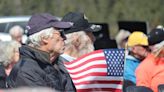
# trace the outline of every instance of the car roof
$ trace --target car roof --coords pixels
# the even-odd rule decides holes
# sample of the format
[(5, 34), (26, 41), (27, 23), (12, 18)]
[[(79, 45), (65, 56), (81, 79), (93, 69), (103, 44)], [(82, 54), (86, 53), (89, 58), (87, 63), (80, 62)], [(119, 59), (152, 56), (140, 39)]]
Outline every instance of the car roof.
[(19, 22), (24, 21), (28, 21), (29, 20), (31, 16), (7, 16), (5, 17), (0, 17), (0, 23), (13, 22), (17, 22), (15, 21)]
[[(29, 21), (29, 20), (31, 16), (0, 16), (0, 23), (14, 22), (28, 21)], [(61, 20), (61, 17), (53, 16), (55, 17), (59, 20)]]

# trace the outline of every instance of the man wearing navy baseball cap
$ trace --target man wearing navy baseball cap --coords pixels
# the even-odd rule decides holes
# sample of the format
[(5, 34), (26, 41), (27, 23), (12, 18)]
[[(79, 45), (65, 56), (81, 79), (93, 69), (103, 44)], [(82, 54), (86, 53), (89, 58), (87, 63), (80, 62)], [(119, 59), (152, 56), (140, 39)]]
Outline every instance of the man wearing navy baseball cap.
[(10, 74), (7, 83), (8, 81), (8, 86), (13, 88), (16, 87), (26, 86), (31, 87), (35, 87), (40, 86), (53, 88), (59, 91), (64, 91), (64, 87), (61, 83), (61, 78), (58, 69), (54, 68), (52, 64), (52, 58), (55, 59), (59, 56), (59, 54), (63, 53), (64, 49), (64, 44), (65, 36), (62, 30), (60, 29), (70, 28), (73, 24), (69, 22), (64, 22), (60, 21), (56, 18), (50, 14), (46, 13), (41, 13), (43, 14), (36, 14), (32, 15), (32, 16), (28, 23), (27, 28), (28, 34), (27, 32), (28, 37), (28, 41), (27, 45), (23, 45), (20, 49), (20, 60), (15, 66)]
[(59, 66), (59, 70), (62, 71), (62, 76), (61, 76), (64, 81), (63, 80), (63, 85), (65, 85), (65, 90), (66, 88), (67, 92), (76, 92), (76, 89), (72, 81), (70, 76), (63, 63), (64, 62), (70, 62), (78, 58), (83, 55), (91, 52), (94, 51), (94, 47), (93, 44), (95, 40), (95, 38), (92, 32), (99, 31), (101, 28), (101, 26), (90, 23), (89, 22), (84, 13), (80, 12), (69, 12), (63, 17), (62, 21), (67, 22), (72, 22), (73, 24), (74, 25), (70, 28), (64, 29), (64, 31), (66, 34), (67, 40), (65, 40), (65, 49), (63, 54), (59, 57), (58, 61), (54, 62), (55, 63), (54, 66), (56, 65)]

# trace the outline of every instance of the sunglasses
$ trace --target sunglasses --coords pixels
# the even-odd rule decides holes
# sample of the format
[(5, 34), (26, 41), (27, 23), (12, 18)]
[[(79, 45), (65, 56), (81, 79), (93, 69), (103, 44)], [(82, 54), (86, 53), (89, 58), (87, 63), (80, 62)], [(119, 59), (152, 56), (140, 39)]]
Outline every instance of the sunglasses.
[(66, 38), (65, 34), (63, 30), (61, 30), (60, 33), (61, 37), (65, 40), (66, 40)]
[(63, 29), (57, 28), (54, 29), (59, 30), (60, 36), (64, 39), (62, 40), (66, 40), (66, 37)]

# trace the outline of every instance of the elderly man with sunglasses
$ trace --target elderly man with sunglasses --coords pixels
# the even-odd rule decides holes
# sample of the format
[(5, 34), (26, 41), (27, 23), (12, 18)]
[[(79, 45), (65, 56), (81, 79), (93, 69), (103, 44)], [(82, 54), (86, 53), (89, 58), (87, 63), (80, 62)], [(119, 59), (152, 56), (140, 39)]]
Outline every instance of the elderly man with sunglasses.
[(28, 31), (27, 36), (28, 34), (28, 41), (27, 45), (23, 45), (20, 49), (20, 60), (15, 66), (11, 72), (8, 79), (7, 83), (8, 87), (12, 88), (25, 86), (30, 87), (36, 87), (40, 86), (45, 87), (49, 87), (59, 91), (63, 91), (63, 86), (61, 83), (61, 78), (59, 74), (59, 71), (53, 67), (51, 58), (52, 59), (56, 59), (64, 50), (64, 42), (65, 36), (63, 35), (63, 31), (59, 29), (63, 29), (68, 28), (72, 26), (71, 23), (67, 22), (62, 22), (58, 20), (53, 16), (47, 13), (43, 13), (41, 14), (34, 14), (31, 18), (28, 23), (27, 29)]

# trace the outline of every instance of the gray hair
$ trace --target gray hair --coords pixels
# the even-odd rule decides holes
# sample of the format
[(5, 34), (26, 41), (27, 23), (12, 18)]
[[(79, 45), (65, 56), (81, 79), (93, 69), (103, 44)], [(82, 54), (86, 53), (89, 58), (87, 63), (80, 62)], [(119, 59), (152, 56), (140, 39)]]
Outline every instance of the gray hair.
[[(69, 50), (74, 48), (75, 47), (76, 47), (76, 48), (78, 51), (79, 52), (75, 52), (78, 57), (93, 51), (94, 49), (94, 48), (93, 44), (91, 40), (86, 33), (87, 32), (81, 31), (77, 32), (75, 32), (67, 34), (66, 33), (67, 40), (65, 40), (65, 50)], [(79, 45), (77, 46), (75, 46), (76, 44), (76, 42), (74, 42), (74, 37), (77, 37), (79, 42)]]
[(16, 41), (12, 41), (14, 40), (10, 41), (0, 42), (1, 46), (0, 44), (0, 53), (1, 51), (0, 56), (0, 62), (3, 66), (4, 64), (4, 67), (6, 67), (13, 62), (12, 60), (13, 54), (14, 56), (15, 51), (19, 51), (19, 47), (22, 45)]
[(48, 39), (46, 38), (52, 37), (53, 31), (54, 33), (54, 28), (52, 27), (50, 28), (44, 29), (39, 32), (38, 32), (34, 34), (30, 35), (27, 41), (27, 45), (28, 44), (34, 47), (40, 47), (41, 46), (41, 42), (42, 38)]
[(153, 48), (152, 52), (155, 56), (159, 56), (159, 55), (162, 50), (163, 48), (164, 50), (164, 41), (163, 41), (159, 43), (154, 45), (154, 50)]
[(120, 47), (121, 49), (121, 42), (127, 38), (129, 38), (127, 37), (131, 34), (128, 30), (124, 30), (122, 28), (116, 36), (115, 39), (117, 43), (119, 49)]
[(21, 26), (17, 25), (13, 26), (9, 31), (9, 33), (11, 36), (15, 34), (15, 33), (19, 33), (23, 34), (24, 30)]

